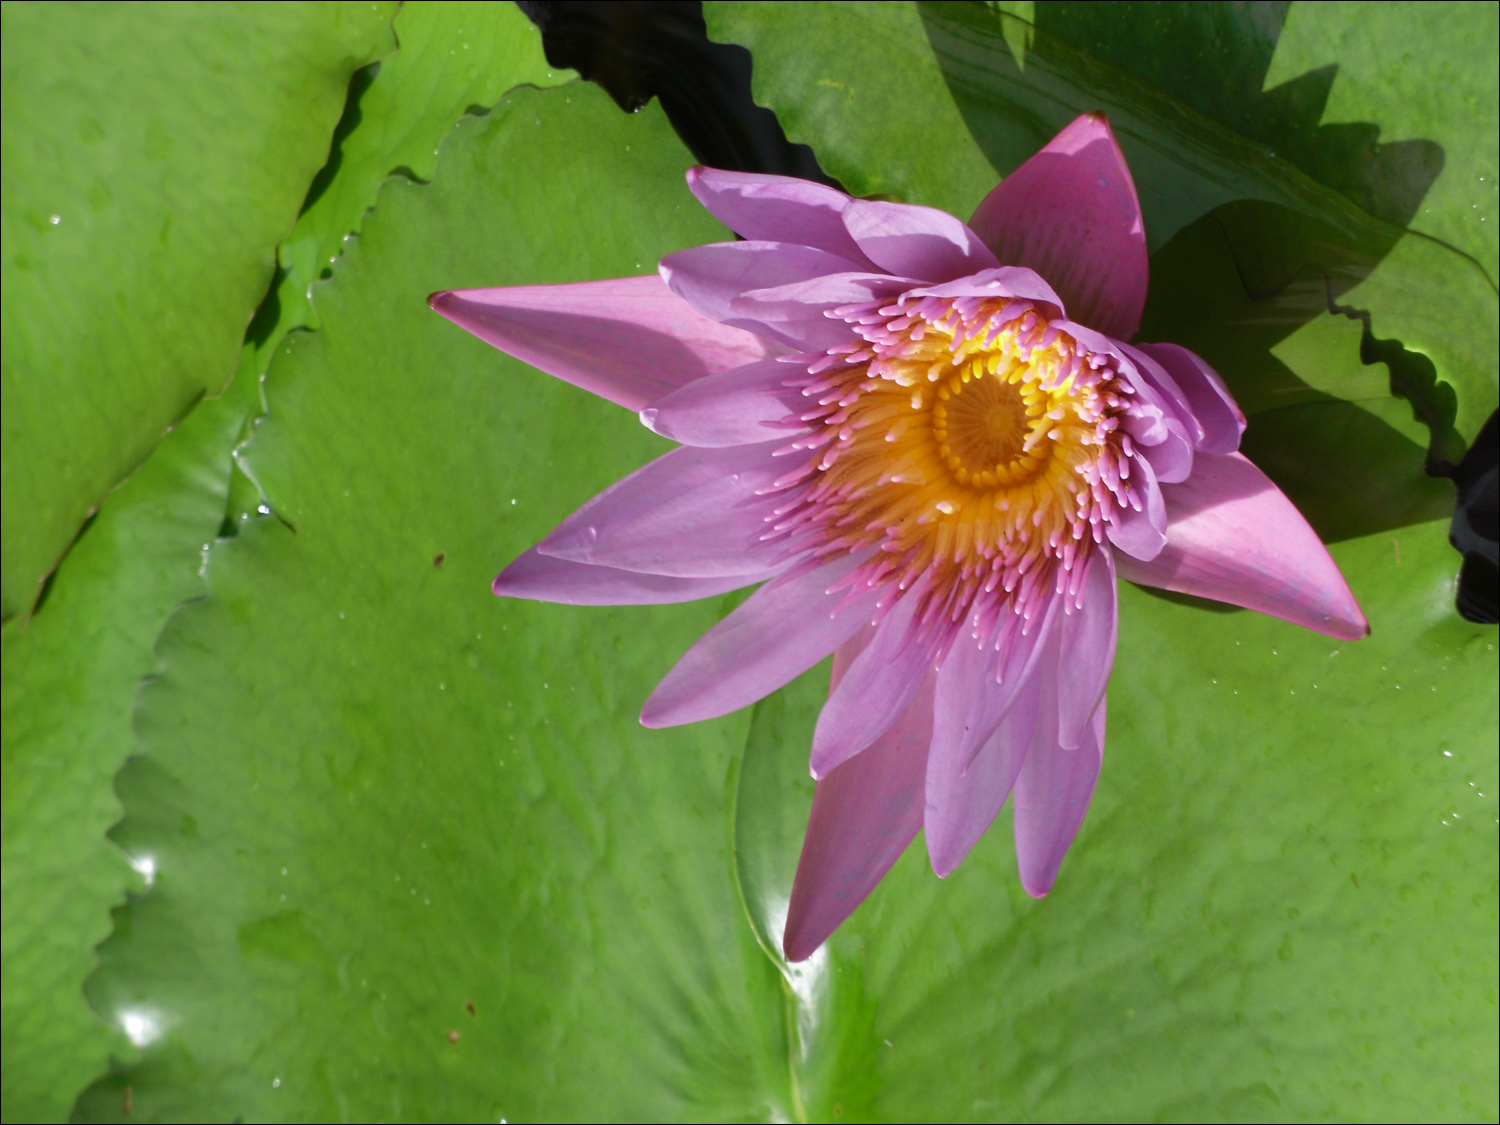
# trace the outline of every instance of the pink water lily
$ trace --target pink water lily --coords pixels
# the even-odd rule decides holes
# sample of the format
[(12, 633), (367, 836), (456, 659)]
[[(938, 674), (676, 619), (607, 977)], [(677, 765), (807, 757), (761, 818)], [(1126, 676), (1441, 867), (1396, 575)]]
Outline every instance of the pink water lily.
[(1016, 855), (1023, 887), (1035, 897), (1049, 892), (1099, 778), (1105, 734), (1105, 694), (1117, 647), (1117, 578), (1244, 606), (1344, 639), (1365, 635), (1366, 621), (1323, 544), (1285, 496), (1237, 450), (1246, 422), (1220, 378), (1196, 355), (1171, 343), (1127, 344), (1139, 327), (1149, 277), (1143, 223), (1130, 171), (1103, 116), (1081, 116), (989, 194), (968, 224), (933, 208), (856, 199), (816, 182), (693, 168), (688, 185), (707, 209), (744, 239), (671, 253), (654, 275), (580, 284), (441, 292), (430, 300), (436, 311), (509, 354), (629, 409), (679, 447), (597, 495), (495, 579), (496, 594), (581, 605), (677, 602), (764, 583), (682, 657), (646, 702), (640, 720), (654, 728), (714, 718), (759, 700), (833, 653), (831, 693), (812, 734), (811, 770), (818, 783), (782, 941), (789, 961), (807, 958), (871, 891), (921, 828), (937, 875), (954, 870), (1013, 794)]

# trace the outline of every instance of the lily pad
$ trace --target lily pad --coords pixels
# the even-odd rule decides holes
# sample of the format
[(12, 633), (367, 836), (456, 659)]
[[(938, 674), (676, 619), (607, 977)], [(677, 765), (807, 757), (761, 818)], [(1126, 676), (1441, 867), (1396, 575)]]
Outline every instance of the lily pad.
[(144, 467), (112, 495), (53, 580), (45, 610), (22, 628), (14, 621), (3, 632), (3, 935), (0, 999), (5, 1057), (3, 1099), (7, 1120), (62, 1121), (79, 1089), (107, 1069), (110, 1054), (126, 1044), (87, 1008), (81, 985), (97, 964), (93, 948), (110, 933), (109, 910), (130, 888), (145, 889), (155, 872), (138, 857), (136, 873), (105, 834), (122, 813), (111, 783), (118, 768), (137, 750), (132, 725), (137, 686), (158, 669), (151, 648), (171, 608), (205, 590), (199, 573), (205, 547), (221, 523), (229, 484), (230, 449), (250, 404), (228, 395), (204, 404), (165, 439)]
[[(232, 513), (253, 512), (262, 498), (241, 472), (231, 476), (231, 452), (261, 408), (258, 376), (286, 332), (305, 325), (307, 304), (271, 300), (260, 314), (260, 359), (252, 338), (240, 374), (223, 397), (209, 399), (163, 439), (139, 473), (107, 497), (50, 583), (44, 614), (7, 625), (4, 637), (4, 986), (5, 1114), (36, 1120), (62, 1120), (80, 1088), (108, 1069), (108, 1051), (128, 1052), (128, 1044), (89, 1011), (81, 983), (97, 964), (92, 948), (108, 934), (108, 909), (155, 874), (136, 856), (137, 873), (104, 834), (122, 811), (111, 786), (115, 772), (138, 749), (131, 727), (137, 685), (158, 668), (152, 649), (168, 614), (184, 600), (206, 592), (201, 573), (205, 548), (222, 526), (231, 480), (245, 494), (228, 504)], [(294, 233), (339, 251), (388, 174), (403, 167), (431, 173), (431, 154), (459, 116), (520, 82), (548, 80), (534, 27), (509, 6), (439, 4), (408, 5), (395, 21), (402, 52), (380, 65), (361, 88), (364, 104), (382, 107), (378, 115), (346, 114), (338, 131), (342, 158), (318, 175), (319, 201), (302, 216)], [(467, 33), (482, 36), (455, 67)], [(287, 276), (280, 292), (295, 293), (296, 278)]]
[(3, 547), (0, 612), (6, 620), (29, 613), (44, 581), (103, 496), (142, 463), (164, 432), (204, 395), (219, 393), (231, 380), (245, 330), (273, 275), (275, 242), (292, 226), (312, 176), (324, 162), (352, 71), (395, 48), (389, 29), (394, 3), (188, 4), (158, 10), (134, 4), (6, 5), (3, 20), (3, 320)]

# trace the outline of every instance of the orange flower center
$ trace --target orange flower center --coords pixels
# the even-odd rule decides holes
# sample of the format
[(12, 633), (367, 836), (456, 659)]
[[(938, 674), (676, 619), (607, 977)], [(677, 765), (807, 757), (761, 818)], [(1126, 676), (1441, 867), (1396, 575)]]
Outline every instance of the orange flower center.
[(1029, 618), (1047, 595), (1077, 591), (1083, 561), (1103, 540), (1111, 510), (1129, 501), (1128, 439), (1118, 428), (1132, 391), (1115, 370), (1113, 358), (1091, 353), (1023, 301), (904, 297), (891, 306), (840, 311), (862, 339), (834, 349), (811, 367), (802, 393), (818, 404), (803, 420), (823, 424), (782, 452), (808, 450), (807, 460), (778, 484), (796, 490), (775, 527), (800, 545), (807, 534), (823, 538), (822, 552), (876, 550), (862, 575), (870, 585), (894, 581), (903, 589), (922, 584), (929, 605), (956, 620), (981, 601), (1008, 605)]

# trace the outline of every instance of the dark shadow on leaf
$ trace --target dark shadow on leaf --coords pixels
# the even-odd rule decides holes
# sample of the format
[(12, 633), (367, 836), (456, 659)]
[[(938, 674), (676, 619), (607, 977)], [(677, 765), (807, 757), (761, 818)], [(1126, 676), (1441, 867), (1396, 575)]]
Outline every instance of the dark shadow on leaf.
[(1418, 139), (1381, 143), (1378, 123), (1319, 125), (1338, 70), (1330, 64), (1268, 90), (1262, 90), (1288, 9), (1286, 0), (1264, 3), (1151, 3), (1129, 0), (1107, 4), (1039, 1), (1035, 7), (1036, 28), (1138, 77), (1242, 135), (1264, 143), (1314, 179), (1340, 192), (1374, 217), (1404, 228), (1411, 221), (1444, 165), (1444, 150), (1432, 140)]
[[(1449, 484), (1426, 473), (1427, 452), (1367, 410), (1307, 385), (1272, 350), (1315, 317), (1329, 315), (1331, 298), (1358, 283), (1399, 234), (1387, 225), (1366, 219), (1364, 229), (1334, 222), (1321, 223), (1267, 203), (1244, 201), (1220, 208), (1179, 232), (1151, 261), (1153, 280), (1140, 337), (1178, 342), (1200, 354), (1221, 373), (1250, 419), (1242, 450), (1286, 492), (1325, 541), (1334, 542), (1449, 516), (1454, 494)], [(1389, 386), (1420, 399), (1422, 364), (1431, 389), (1431, 360), (1387, 340), (1370, 348), (1361, 343), (1358, 358), (1362, 364), (1385, 363), (1392, 368)], [(1448, 385), (1440, 383), (1424, 403), (1440, 426), (1445, 415), (1439, 402)]]
[(1360, 352), (1361, 361), (1367, 365), (1384, 364), (1390, 372), (1390, 393), (1410, 403), (1416, 419), (1429, 428), (1431, 440), (1426, 459), (1426, 471), (1433, 476), (1452, 477), (1464, 455), (1464, 442), (1454, 426), (1458, 411), (1457, 395), (1450, 383), (1438, 380), (1436, 367), (1428, 356), (1405, 349), (1399, 340), (1378, 339), (1374, 334), (1371, 315), (1366, 311), (1335, 304), (1330, 294), (1330, 308), (1361, 323), (1363, 328)]
[(377, 61), (355, 71), (350, 78), (344, 110), (334, 130), (328, 158), (310, 184), (299, 214), (306, 212), (319, 200), (336, 178), (342, 163), (342, 145), (362, 120), (360, 101), (376, 77), (381, 64)]
[(717, 168), (794, 176), (839, 186), (820, 167), (809, 146), (789, 143), (773, 112), (755, 105), (751, 92), (751, 55), (745, 48), (708, 41), (701, 3), (666, 0), (521, 0), (519, 6), (541, 31), (547, 59), (553, 67), (568, 67), (604, 88), (626, 112), (637, 112), (655, 95), (678, 134), (700, 162)]
[(1500, 620), (1500, 520), (1500, 425), (1494, 412), (1459, 464), (1453, 467), (1452, 477), (1458, 489), (1458, 499), (1450, 529), (1450, 542), (1464, 558), (1456, 603), (1460, 613), (1471, 622), (1492, 624)]

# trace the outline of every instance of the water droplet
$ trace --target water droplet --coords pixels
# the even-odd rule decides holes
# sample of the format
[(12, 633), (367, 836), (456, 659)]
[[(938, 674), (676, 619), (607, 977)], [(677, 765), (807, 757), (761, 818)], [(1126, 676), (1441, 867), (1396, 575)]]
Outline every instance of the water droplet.
[(127, 1009), (120, 1012), (118, 1016), (119, 1025), (135, 1047), (144, 1047), (161, 1037), (163, 1029), (159, 1014), (149, 1009)]

